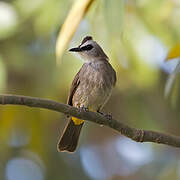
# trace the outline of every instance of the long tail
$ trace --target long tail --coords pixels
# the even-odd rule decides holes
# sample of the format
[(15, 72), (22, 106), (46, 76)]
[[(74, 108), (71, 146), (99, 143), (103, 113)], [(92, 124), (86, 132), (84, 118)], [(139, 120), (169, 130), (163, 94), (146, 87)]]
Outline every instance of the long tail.
[(83, 127), (84, 122), (80, 124), (78, 124), (76, 125), (72, 119), (71, 117), (69, 121), (70, 122), (68, 122), (60, 139), (57, 146), (58, 151), (63, 151), (74, 152), (76, 149), (78, 142), (79, 136), (81, 131), (82, 125)]

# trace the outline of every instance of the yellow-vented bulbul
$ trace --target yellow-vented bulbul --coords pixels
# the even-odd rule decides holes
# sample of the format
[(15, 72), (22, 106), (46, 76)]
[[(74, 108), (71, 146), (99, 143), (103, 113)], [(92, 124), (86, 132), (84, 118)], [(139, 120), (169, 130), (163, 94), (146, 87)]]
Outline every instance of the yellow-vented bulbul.
[[(115, 85), (116, 81), (116, 74), (110, 63), (108, 58), (100, 46), (93, 40), (91, 36), (86, 36), (78, 47), (70, 49), (69, 51), (76, 52), (85, 60), (85, 62), (79, 71), (76, 75), (72, 83), (67, 103), (72, 106), (79, 108), (87, 108), (91, 111), (100, 111), (110, 97), (112, 90)], [(84, 121), (75, 117), (70, 117), (66, 127), (65, 128), (63, 134), (60, 139), (58, 143), (58, 150), (63, 151), (74, 152), (77, 146), (79, 137)]]

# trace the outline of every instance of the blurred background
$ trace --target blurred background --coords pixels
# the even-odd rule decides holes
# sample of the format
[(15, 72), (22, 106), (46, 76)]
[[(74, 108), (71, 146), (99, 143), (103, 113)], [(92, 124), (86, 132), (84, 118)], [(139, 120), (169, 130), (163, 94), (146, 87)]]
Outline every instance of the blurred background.
[[(113, 117), (133, 127), (164, 132), (180, 136), (180, 99), (178, 75), (169, 96), (165, 98), (164, 93), (168, 77), (173, 71), (178, 63), (178, 59), (166, 62), (164, 61), (170, 49), (180, 42), (180, 0), (94, 0), (85, 12), (85, 16), (80, 23), (77, 29), (72, 29), (73, 33), (68, 43), (64, 44), (66, 48), (57, 64), (55, 54), (56, 42), (59, 32), (75, 1), (71, 0), (7, 0), (0, 2), (0, 93), (16, 94), (46, 98), (66, 103), (70, 86), (74, 76), (80, 68), (83, 62), (66, 49), (78, 45), (85, 35), (91, 35), (103, 48), (109, 57), (110, 61), (117, 73), (117, 84), (112, 96), (103, 111), (112, 113)], [(59, 137), (66, 123), (66, 118), (63, 114), (41, 109), (30, 108), (19, 106), (0, 106), (0, 180), (82, 180), (167, 180), (171, 179), (176, 180), (180, 179), (180, 150), (169, 146), (147, 143), (138, 143), (126, 138), (108, 127), (102, 127), (96, 124), (87, 122), (82, 131), (78, 148), (76, 152), (72, 154), (57, 152), (56, 145)], [(79, 4), (86, 0), (78, 0)], [(81, 12), (81, 8), (77, 11)]]

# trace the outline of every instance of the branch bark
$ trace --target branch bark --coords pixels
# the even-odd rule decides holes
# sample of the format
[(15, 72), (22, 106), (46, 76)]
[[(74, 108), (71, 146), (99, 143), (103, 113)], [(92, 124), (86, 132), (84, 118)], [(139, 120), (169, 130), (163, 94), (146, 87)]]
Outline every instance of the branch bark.
[(4, 95), (0, 95), (0, 104), (3, 105), (20, 105), (32, 107), (43, 108), (59, 112), (79, 118), (85, 120), (93, 122), (99, 124), (107, 126), (119, 132), (123, 135), (135, 141), (140, 142), (152, 142), (157, 143), (164, 144), (175, 147), (180, 147), (180, 137), (175, 136), (162, 133), (158, 132), (133, 128), (117, 120), (113, 119), (109, 119), (106, 117), (98, 113), (89, 111), (87, 112), (74, 107), (51, 100), (44, 99), (32, 97), (17, 95), (10, 95), (2, 94)]

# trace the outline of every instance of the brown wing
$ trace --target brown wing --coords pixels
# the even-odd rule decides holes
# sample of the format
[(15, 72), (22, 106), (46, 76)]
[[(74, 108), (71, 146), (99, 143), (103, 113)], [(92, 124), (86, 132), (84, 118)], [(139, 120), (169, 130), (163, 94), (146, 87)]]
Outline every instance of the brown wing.
[(80, 83), (79, 74), (80, 74), (82, 67), (80, 70), (76, 75), (72, 83), (69, 94), (67, 102), (67, 104), (72, 106), (73, 105), (72, 102), (73, 96), (76, 90)]

